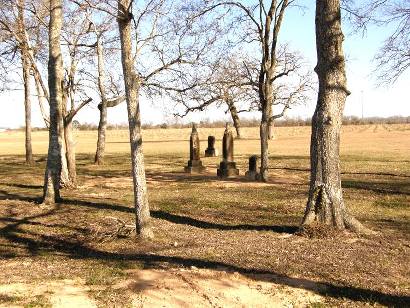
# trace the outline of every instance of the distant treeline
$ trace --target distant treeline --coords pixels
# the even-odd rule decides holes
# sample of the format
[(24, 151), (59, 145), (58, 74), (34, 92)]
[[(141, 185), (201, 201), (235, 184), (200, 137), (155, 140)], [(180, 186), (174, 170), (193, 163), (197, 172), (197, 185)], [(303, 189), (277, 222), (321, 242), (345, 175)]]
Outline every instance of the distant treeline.
[[(410, 123), (410, 116), (405, 117), (401, 116), (394, 116), (385, 118), (381, 117), (374, 117), (362, 118), (355, 116), (345, 116), (343, 119), (343, 125), (358, 125), (381, 124), (403, 124)], [(311, 126), (311, 119), (293, 118), (283, 118), (275, 121), (275, 126), (278, 127)], [(187, 128), (191, 127), (192, 123), (181, 123), (178, 121), (170, 122), (159, 124), (143, 124), (142, 129), (155, 129), (162, 128), (160, 129), (177, 128)], [(224, 127), (226, 122), (221, 120), (213, 121), (209, 120), (203, 120), (199, 122), (199, 127), (208, 128)], [(80, 130), (97, 130), (98, 128), (97, 124), (85, 123), (79, 123), (78, 121), (74, 121), (74, 126)], [(241, 127), (255, 127), (259, 126), (259, 119), (241, 119)], [(128, 125), (124, 123), (125, 124), (115, 124), (107, 125), (107, 129), (112, 130), (128, 129)], [(33, 128), (33, 131), (43, 131), (48, 130), (45, 128)], [(22, 127), (15, 130), (24, 130), (24, 127)]]

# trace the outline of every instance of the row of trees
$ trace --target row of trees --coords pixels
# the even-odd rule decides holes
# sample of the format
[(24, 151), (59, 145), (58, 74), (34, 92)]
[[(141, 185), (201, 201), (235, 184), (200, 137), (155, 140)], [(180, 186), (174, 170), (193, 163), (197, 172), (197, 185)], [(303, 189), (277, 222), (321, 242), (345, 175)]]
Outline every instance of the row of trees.
[[(3, 81), (11, 85), (17, 68), (21, 66), (25, 94), (27, 163), (33, 163), (30, 135), (30, 106), (33, 81), (44, 120), (49, 128), (49, 149), (44, 184), (44, 203), (59, 202), (61, 186), (76, 187), (75, 155), (72, 127), (73, 117), (94, 98), (98, 98), (100, 116), (98, 140), (95, 163), (103, 163), (107, 109), (126, 100), (128, 113), (137, 231), (141, 237), (152, 237), (144, 167), (139, 101), (141, 97), (152, 98), (167, 96), (177, 103), (176, 114), (183, 116), (192, 111), (202, 110), (212, 104), (224, 105), (231, 114), (240, 136), (238, 113), (248, 110), (260, 110), (261, 176), (263, 181), (268, 181), (269, 157), (268, 141), (273, 121), (284, 115), (287, 109), (306, 100), (313, 86), (309, 71), (305, 69), (302, 57), (287, 45), (279, 43), (279, 35), (287, 10), (298, 5), (297, 0), (267, 1), (259, 0), (246, 5), (239, 1), (223, 1), (217, 0), (184, 2), (163, 0), (149, 0), (136, 3), (131, 0), (12, 0), (2, 0), (0, 9), (1, 41), (1, 65)], [(327, 0), (316, 3), (316, 41), (318, 60), (315, 70), (319, 81), (318, 103), (312, 121), (311, 160), (311, 180), (308, 204), (303, 225), (320, 222), (340, 228), (351, 228), (357, 231), (366, 231), (345, 209), (340, 182), (339, 147), (343, 110), (347, 94), (342, 45), (341, 12), (339, 0)], [(352, 6), (352, 2), (345, 2), (345, 10), (364, 25), (374, 19), (369, 12)], [(379, 0), (376, 7), (384, 4)], [(46, 87), (45, 75), (49, 81)]]

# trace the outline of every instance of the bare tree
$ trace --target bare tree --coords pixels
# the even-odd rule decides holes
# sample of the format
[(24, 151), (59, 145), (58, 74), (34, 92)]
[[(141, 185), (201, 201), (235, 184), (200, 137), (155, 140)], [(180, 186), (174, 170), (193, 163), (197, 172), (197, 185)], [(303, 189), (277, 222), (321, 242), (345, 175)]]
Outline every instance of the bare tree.
[(48, 204), (52, 204), (56, 202), (60, 199), (60, 184), (61, 162), (61, 153), (63, 129), (63, 116), (62, 112), (63, 96), (63, 63), (60, 43), (62, 23), (63, 23), (62, 4), (62, 0), (50, 0), (49, 39), (49, 52), (48, 75), (48, 79), (50, 98), (50, 117), (49, 140), (49, 144), (45, 176), (44, 187), (43, 203)]
[(31, 88), (31, 65), (30, 58), (31, 48), (28, 39), (26, 20), (25, 12), (26, 2), (25, 0), (15, 0), (17, 1), (2, 3), (0, 11), (0, 30), (3, 34), (0, 44), (2, 45), (2, 51), (0, 55), (2, 59), (2, 64), (8, 62), (7, 68), (3, 66), (3, 70), (2, 74), (5, 81), (13, 83), (13, 78), (9, 78), (9, 75), (12, 75), (9, 67), (13, 65), (17, 65), (14, 60), (16, 54), (20, 54), (22, 73), (22, 82), (24, 90), (25, 128), (25, 139), (26, 163), (30, 165), (34, 163), (31, 138), (31, 101), (32, 97)]
[(33, 154), (32, 150), (31, 131), (31, 67), (28, 52), (29, 54), (29, 46), (24, 38), (25, 36), (26, 27), (24, 15), (25, 0), (17, 0), (18, 22), (18, 33), (21, 38), (21, 42), (20, 49), (22, 64), (23, 72), (24, 96), (25, 116), (25, 141), (26, 159), (26, 163), (30, 165), (34, 164)]
[(149, 208), (145, 172), (144, 157), (142, 147), (142, 139), (139, 100), (141, 81), (135, 71), (134, 64), (134, 59), (132, 53), (132, 16), (130, 11), (132, 3), (131, 0), (118, 0), (118, 25), (121, 42), (121, 54), (128, 114), (130, 136), (132, 171), (134, 186), (134, 200), (136, 215), (136, 226), (138, 235), (143, 238), (149, 238), (153, 237)]
[[(84, 83), (84, 79), (83, 75), (86, 75), (87, 70), (82, 62), (87, 58), (90, 48), (85, 42), (88, 38), (90, 32), (89, 25), (87, 18), (87, 10), (83, 9), (76, 9), (69, 5), (66, 5), (66, 11), (64, 16), (65, 24), (61, 37), (63, 43), (62, 54), (67, 65), (64, 69), (63, 96), (62, 114), (63, 118), (63, 128), (61, 137), (62, 141), (61, 154), (61, 174), (60, 186), (68, 188), (75, 188), (77, 180), (75, 150), (75, 143), (72, 131), (72, 121), (78, 112), (91, 101), (86, 92), (88, 85)], [(33, 56), (32, 62), (37, 91), (41, 109), (43, 109), (44, 101), (50, 102), (49, 94), (45, 86), (41, 72)], [(46, 14), (44, 14), (44, 3), (35, 3), (28, 8), (36, 19), (40, 27), (46, 25)]]
[[(107, 118), (107, 114), (108, 108), (116, 106), (124, 101), (125, 101), (125, 96), (119, 93), (118, 88), (111, 73), (114, 70), (109, 71), (110, 77), (110, 92), (116, 94), (109, 98), (107, 93), (105, 61), (104, 60), (105, 56), (104, 51), (104, 44), (103, 40), (107, 24), (101, 25), (98, 30), (97, 27), (94, 23), (94, 30), (96, 37), (96, 44), (95, 48), (97, 57), (97, 66), (98, 70), (97, 85), (98, 91), (101, 101), (98, 107), (100, 114), (98, 129), (96, 153), (95, 154), (94, 163), (99, 165), (103, 163), (104, 159), (106, 134)], [(109, 20), (107, 20), (108, 24)]]
[[(255, 67), (244, 66), (249, 70), (247, 80), (248, 89), (255, 91), (257, 95), (257, 107), (261, 114), (260, 130), (261, 148), (261, 163), (260, 172), (262, 181), (268, 181), (269, 158), (268, 143), (269, 137), (273, 134), (269, 132), (274, 120), (282, 116), (294, 103), (303, 101), (306, 97), (306, 92), (310, 89), (311, 81), (307, 74), (300, 76), (301, 63), (295, 53), (290, 52), (286, 44), (280, 45), (278, 39), (286, 9), (294, 4), (295, 0), (278, 1), (274, 0), (268, 1), (259, 0), (249, 4), (244, 4), (239, 1), (221, 1), (217, 0), (207, 2), (205, 7), (201, 7), (197, 16), (205, 15), (210, 12), (221, 11), (220, 15), (231, 14), (233, 22), (231, 28), (237, 31), (226, 36), (229, 41), (236, 36), (235, 42), (230, 44), (237, 51), (243, 49), (245, 43), (250, 52), (258, 55)], [(292, 78), (298, 81), (294, 89), (282, 80), (292, 80)], [(274, 113), (274, 107), (279, 108), (279, 112)]]
[[(202, 111), (211, 105), (215, 105), (219, 108), (226, 108), (225, 113), (230, 113), (236, 132), (237, 138), (241, 138), (241, 131), (239, 114), (245, 112), (258, 109), (258, 105), (257, 92), (252, 89), (255, 85), (252, 81), (252, 76), (249, 75), (250, 60), (236, 56), (230, 56), (226, 55), (216, 57), (215, 61), (210, 60), (196, 64), (190, 68), (193, 72), (184, 72), (183, 79), (184, 84), (182, 88), (177, 88), (169, 87), (168, 92), (176, 103), (177, 109), (183, 108), (183, 112), (175, 112), (176, 116), (183, 117), (191, 112)], [(190, 79), (188, 74), (193, 74)]]
[(343, 36), (341, 22), (340, 0), (316, 0), (316, 44), (318, 61), (315, 70), (319, 80), (319, 90), (316, 109), (312, 119), (312, 129), (310, 153), (311, 159), (310, 190), (306, 209), (302, 224), (304, 228), (314, 225), (324, 225), (340, 229), (349, 229), (359, 232), (370, 232), (348, 213), (343, 198), (341, 185), (339, 149), (340, 145), (340, 136), (343, 114), (346, 98), (350, 93), (346, 87), (345, 62), (342, 46)]
[(379, 50), (374, 58), (376, 65), (375, 71), (377, 75), (379, 83), (386, 84), (395, 82), (410, 66), (410, 5), (409, 1), (403, 0), (394, 1), (380, 0), (369, 0), (361, 1), (345, 0), (343, 8), (348, 14), (348, 16), (359, 29), (366, 30), (368, 25), (373, 24), (383, 28), (383, 32), (387, 25), (391, 29)]

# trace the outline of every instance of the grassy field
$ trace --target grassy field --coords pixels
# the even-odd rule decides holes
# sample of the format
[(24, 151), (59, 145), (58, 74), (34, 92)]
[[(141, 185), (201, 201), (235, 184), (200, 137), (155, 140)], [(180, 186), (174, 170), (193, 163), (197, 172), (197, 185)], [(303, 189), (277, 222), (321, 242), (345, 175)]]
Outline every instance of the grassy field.
[[(336, 306), (410, 306), (410, 125), (387, 125), (347, 126), (343, 128), (341, 149), (342, 183), (346, 205), (362, 223), (380, 233), (369, 237), (358, 237), (352, 234), (328, 234), (318, 239), (295, 235), (306, 204), (308, 187), (310, 127), (276, 128), (276, 140), (270, 141), (270, 179), (268, 183), (247, 182), (244, 178), (248, 157), (259, 152), (258, 128), (244, 128), (244, 139), (235, 141), (235, 156), (242, 176), (222, 181), (216, 177), (216, 168), (221, 158), (202, 158), (208, 172), (199, 176), (182, 173), (189, 156), (189, 129), (144, 130), (144, 148), (150, 205), (154, 222), (155, 239), (151, 242), (138, 241), (120, 224), (133, 225), (132, 185), (127, 131), (108, 131), (106, 164), (98, 167), (92, 164), (96, 141), (96, 131), (76, 132), (79, 185), (78, 189), (61, 192), (65, 201), (53, 207), (43, 207), (37, 203), (41, 195), (48, 136), (47, 132), (34, 132), (33, 148), (37, 162), (35, 166), (24, 166), (24, 135), (21, 131), (0, 133), (0, 292), (0, 306), (52, 306), (56, 285), (81, 285), (83, 292), (99, 306), (108, 307), (138, 306), (147, 287), (134, 289), (126, 282), (139, 280), (134, 276), (146, 269), (167, 273), (179, 270), (178, 274), (206, 270), (222, 281), (221, 275), (239, 274), (249, 285), (271, 283), (269, 296), (289, 293), (288, 304), (315, 307)], [(220, 153), (223, 129), (199, 129), (201, 151), (205, 150), (207, 135), (215, 135)], [(214, 295), (206, 292), (206, 306), (229, 306), (227, 302), (217, 300)], [(298, 294), (283, 287), (310, 292), (319, 298)], [(205, 282), (203, 273), (196, 278), (198, 285)], [(187, 288), (200, 294), (190, 283)], [(255, 287), (261, 294), (265, 285)], [(176, 306), (191, 306), (182, 301)], [(52, 287), (40, 289), (40, 284)], [(183, 284), (191, 277), (184, 276)]]

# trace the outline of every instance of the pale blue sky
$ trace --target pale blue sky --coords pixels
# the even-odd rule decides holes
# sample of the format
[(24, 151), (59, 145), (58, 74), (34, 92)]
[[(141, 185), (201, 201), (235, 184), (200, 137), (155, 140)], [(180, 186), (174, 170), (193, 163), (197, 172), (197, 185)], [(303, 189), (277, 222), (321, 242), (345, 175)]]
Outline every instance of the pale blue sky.
[[(351, 33), (351, 29), (345, 21), (344, 28), (346, 38), (344, 46), (347, 62), (346, 68), (348, 81), (348, 87), (352, 93), (348, 98), (345, 109), (345, 115), (353, 115), (361, 117), (363, 101), (364, 116), (377, 116), (384, 117), (397, 115), (410, 116), (410, 105), (408, 91), (410, 72), (408, 71), (398, 79), (395, 84), (377, 88), (373, 72), (375, 65), (372, 60), (381, 43), (392, 30), (388, 28), (369, 27), (365, 35)], [(316, 62), (314, 27), (314, 8), (313, 1), (309, 0), (310, 5), (303, 14), (296, 10), (289, 11), (285, 18), (280, 38), (282, 42), (289, 42), (292, 48), (301, 51), (306, 58), (312, 70)], [(21, 92), (0, 94), (0, 102), (4, 105), (3, 111), (0, 115), (0, 127), (18, 127), (24, 125), (24, 116), (23, 97)], [(163, 109), (164, 102), (151, 102), (143, 100), (141, 104), (142, 118), (143, 122), (160, 123), (166, 120), (170, 110)], [(312, 116), (315, 104), (315, 94), (311, 101), (304, 106), (295, 107), (286, 114), (291, 117), (298, 117), (307, 118)], [(213, 108), (203, 113), (196, 113), (186, 118), (186, 121), (197, 121), (208, 118), (226, 119), (230, 118), (221, 111)], [(127, 119), (125, 104), (109, 109), (109, 122), (114, 123), (126, 123)], [(98, 110), (94, 107), (87, 107), (78, 114), (77, 119), (81, 122), (98, 123)], [(37, 103), (33, 103), (33, 126), (43, 126)], [(257, 112), (247, 116), (260, 118)]]

